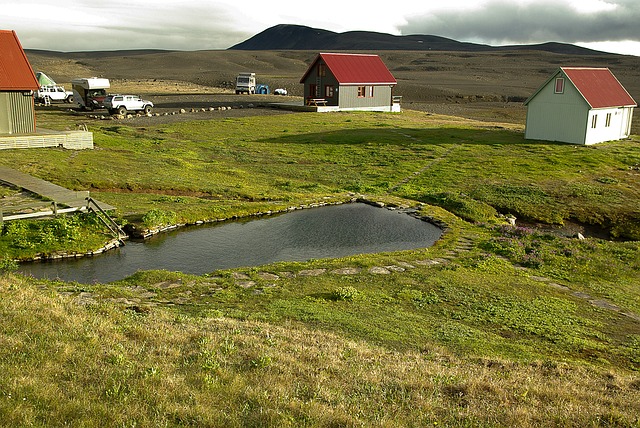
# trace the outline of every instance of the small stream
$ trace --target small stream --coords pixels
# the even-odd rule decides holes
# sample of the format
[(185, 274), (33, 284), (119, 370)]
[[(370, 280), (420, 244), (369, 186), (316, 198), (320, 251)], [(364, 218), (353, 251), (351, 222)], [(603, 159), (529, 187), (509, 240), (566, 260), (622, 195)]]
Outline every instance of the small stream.
[(362, 203), (353, 203), (301, 210), (247, 221), (236, 221), (210, 225), (189, 227), (158, 235), (144, 241), (128, 241), (126, 245), (98, 256), (79, 258), (24, 263), (20, 265), (19, 272), (39, 278), (58, 279), (83, 283), (106, 283), (122, 279), (140, 270), (162, 269), (200, 275), (220, 269), (255, 266), (283, 261), (303, 261), (322, 258), (336, 258), (358, 254), (385, 252), (431, 247), (441, 236), (442, 230), (432, 224), (402, 212), (379, 208)]

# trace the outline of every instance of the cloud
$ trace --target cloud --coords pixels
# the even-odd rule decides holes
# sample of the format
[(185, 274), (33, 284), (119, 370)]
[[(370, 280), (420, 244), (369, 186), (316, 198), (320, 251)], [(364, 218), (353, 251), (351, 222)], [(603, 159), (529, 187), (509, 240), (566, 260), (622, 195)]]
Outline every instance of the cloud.
[(627, 40), (640, 41), (640, 32), (637, 27), (640, 20), (640, 3), (636, 0), (610, 0), (602, 2), (603, 9), (596, 11), (581, 11), (579, 6), (572, 6), (566, 3), (548, 1), (531, 3), (514, 3), (503, 0), (488, 2), (481, 7), (455, 11), (449, 10), (442, 10), (407, 18), (407, 23), (399, 28), (403, 34), (432, 34), (467, 41), (473, 41), (494, 44), (523, 43), (535, 43), (551, 41), (559, 41), (572, 43), (579, 42), (619, 41)]
[[(198, 2), (176, 1), (171, 2), (163, 1), (139, 0), (133, 1), (113, 0), (102, 2), (76, 0), (67, 3), (60, 2), (58, 8), (47, 7), (45, 13), (31, 13), (29, 21), (22, 19), (16, 19), (10, 28), (15, 29), (24, 47), (35, 49), (47, 49), (60, 51), (134, 49), (146, 49), (151, 48), (185, 50), (212, 49), (224, 49), (253, 35), (236, 24), (228, 7), (218, 4), (209, 4), (203, 5)], [(23, 4), (16, 7), (12, 14), (22, 16), (18, 7), (31, 7), (34, 5)]]

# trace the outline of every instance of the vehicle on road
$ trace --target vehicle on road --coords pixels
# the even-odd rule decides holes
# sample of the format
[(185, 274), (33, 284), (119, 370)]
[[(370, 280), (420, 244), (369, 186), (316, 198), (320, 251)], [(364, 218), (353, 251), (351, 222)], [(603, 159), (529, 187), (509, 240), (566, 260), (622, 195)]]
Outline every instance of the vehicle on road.
[(110, 89), (110, 83), (108, 79), (94, 77), (90, 78), (78, 78), (72, 80), (72, 86), (74, 99), (82, 110), (91, 110), (104, 108), (103, 102), (107, 95), (106, 89)]
[(154, 105), (151, 101), (142, 99), (140, 96), (134, 95), (130, 95), (112, 94), (114, 95), (109, 95), (105, 98), (103, 103), (105, 108), (112, 114), (126, 115), (130, 111), (141, 111), (146, 114), (150, 113)]
[(49, 85), (45, 86), (41, 86), (38, 91), (34, 92), (35, 101), (47, 105), (54, 101), (62, 102), (73, 103), (74, 99), (72, 91), (66, 91), (63, 86), (55, 85)]
[(256, 94), (256, 80), (255, 73), (239, 73), (236, 78), (236, 82), (235, 93), (238, 94), (244, 93), (251, 94)]

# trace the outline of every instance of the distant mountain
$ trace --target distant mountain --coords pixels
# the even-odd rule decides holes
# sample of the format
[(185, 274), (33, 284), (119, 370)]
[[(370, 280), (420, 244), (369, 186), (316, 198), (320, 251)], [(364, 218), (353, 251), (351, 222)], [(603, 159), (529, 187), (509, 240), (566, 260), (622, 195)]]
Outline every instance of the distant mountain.
[(340, 33), (298, 25), (280, 24), (267, 29), (243, 42), (230, 47), (231, 50), (314, 50), (319, 51), (370, 50), (407, 50), (460, 51), (477, 52), (503, 50), (535, 50), (566, 54), (603, 54), (605, 53), (569, 44), (551, 42), (533, 45), (492, 46), (483, 44), (461, 42), (443, 37), (431, 35), (416, 35), (398, 36), (382, 33), (362, 31), (353, 31)]

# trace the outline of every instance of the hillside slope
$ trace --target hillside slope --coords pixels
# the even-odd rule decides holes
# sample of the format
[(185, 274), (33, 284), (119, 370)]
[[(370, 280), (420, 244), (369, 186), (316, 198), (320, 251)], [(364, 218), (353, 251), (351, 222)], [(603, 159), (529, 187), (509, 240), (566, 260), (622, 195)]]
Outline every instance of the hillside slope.
[(497, 47), (481, 44), (462, 42), (447, 38), (433, 35), (414, 35), (398, 36), (382, 33), (366, 31), (352, 31), (341, 33), (299, 25), (281, 24), (269, 28), (243, 42), (232, 46), (230, 50), (380, 50), (448, 51), (483, 52), (509, 50), (536, 50), (570, 55), (579, 54), (605, 54), (605, 53), (569, 44), (553, 42), (531, 45), (514, 45)]

